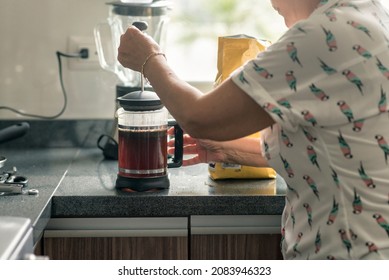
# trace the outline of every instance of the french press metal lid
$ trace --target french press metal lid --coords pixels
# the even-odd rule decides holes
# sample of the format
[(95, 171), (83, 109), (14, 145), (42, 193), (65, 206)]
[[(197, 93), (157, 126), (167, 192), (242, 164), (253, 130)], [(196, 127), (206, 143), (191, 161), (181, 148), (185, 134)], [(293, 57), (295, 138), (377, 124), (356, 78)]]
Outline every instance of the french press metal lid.
[(121, 97), (117, 98), (120, 105), (124, 110), (129, 111), (153, 111), (161, 109), (164, 107), (161, 101), (156, 93), (152, 91), (145, 91), (139, 90), (141, 91), (137, 91), (131, 92)]

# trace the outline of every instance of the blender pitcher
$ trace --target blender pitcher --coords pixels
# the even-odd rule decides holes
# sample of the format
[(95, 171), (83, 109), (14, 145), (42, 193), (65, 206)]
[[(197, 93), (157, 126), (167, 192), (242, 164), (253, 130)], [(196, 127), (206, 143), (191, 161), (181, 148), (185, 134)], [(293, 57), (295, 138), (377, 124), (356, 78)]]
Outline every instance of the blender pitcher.
[(100, 23), (95, 27), (94, 32), (95, 40), (100, 64), (103, 69), (115, 73), (124, 87), (136, 88), (140, 86), (140, 79), (137, 73), (122, 66), (117, 60), (117, 52), (120, 42), (120, 36), (124, 33), (127, 28), (137, 21), (142, 21), (147, 23), (148, 27), (147, 33), (164, 49), (166, 33), (166, 27), (168, 20), (168, 13), (170, 2), (161, 0), (123, 0), (106, 3), (109, 5), (109, 16), (106, 21)]

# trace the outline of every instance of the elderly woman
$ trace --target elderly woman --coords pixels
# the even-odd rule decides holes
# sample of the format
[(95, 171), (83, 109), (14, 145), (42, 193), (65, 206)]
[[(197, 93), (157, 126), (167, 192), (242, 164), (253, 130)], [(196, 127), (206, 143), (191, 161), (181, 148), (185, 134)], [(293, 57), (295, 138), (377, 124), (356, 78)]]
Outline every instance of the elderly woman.
[[(149, 37), (131, 26), (122, 37), (118, 59), (126, 67), (143, 72), (167, 108), (189, 135), (188, 142), (195, 144), (190, 149), (198, 152), (197, 162), (217, 160), (256, 166), (270, 165), (287, 181), (288, 189), (282, 223), (282, 251), (285, 259), (389, 259), (389, 118), (387, 100), (389, 89), (389, 16), (378, 0), (272, 0), (272, 5), (284, 19), (289, 30), (266, 51), (233, 73), (229, 79), (207, 94), (203, 94), (177, 77), (169, 66), (158, 45)], [(255, 141), (240, 138), (261, 130), (262, 147), (256, 142), (242, 145), (241, 141)]]

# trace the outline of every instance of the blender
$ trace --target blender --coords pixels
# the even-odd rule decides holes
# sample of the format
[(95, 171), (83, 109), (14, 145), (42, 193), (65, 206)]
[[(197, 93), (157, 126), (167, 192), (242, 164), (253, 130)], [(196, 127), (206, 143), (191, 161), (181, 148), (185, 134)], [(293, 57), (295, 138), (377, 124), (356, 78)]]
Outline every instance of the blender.
[[(162, 0), (123, 0), (106, 3), (109, 7), (109, 15), (106, 20), (97, 24), (94, 30), (94, 34), (100, 65), (104, 70), (109, 71), (115, 74), (119, 81), (116, 87), (116, 99), (130, 92), (141, 90), (141, 78), (138, 72), (123, 67), (117, 60), (117, 52), (120, 42), (120, 37), (126, 30), (131, 25), (135, 22), (145, 22), (148, 27), (146, 32), (150, 36), (160, 45), (163, 51), (165, 47), (166, 27), (169, 20), (168, 13), (170, 9), (170, 2)], [(117, 119), (115, 116), (111, 135), (102, 135), (98, 140), (98, 147), (102, 150), (105, 157), (109, 159), (118, 159), (118, 151), (117, 142), (118, 138), (117, 129)], [(151, 89), (147, 83), (146, 88)], [(118, 103), (116, 109), (118, 109)]]

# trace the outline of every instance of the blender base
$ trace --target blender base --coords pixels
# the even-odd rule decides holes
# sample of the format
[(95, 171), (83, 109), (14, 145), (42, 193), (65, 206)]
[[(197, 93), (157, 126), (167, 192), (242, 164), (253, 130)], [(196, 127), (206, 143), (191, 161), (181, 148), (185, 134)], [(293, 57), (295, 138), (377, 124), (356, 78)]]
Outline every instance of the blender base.
[(131, 178), (125, 177), (118, 175), (117, 177), (116, 184), (116, 188), (119, 190), (129, 190), (137, 192), (143, 192), (147, 191), (156, 190), (168, 189), (170, 186), (170, 182), (168, 176), (168, 175), (163, 176), (159, 177), (147, 178)]

